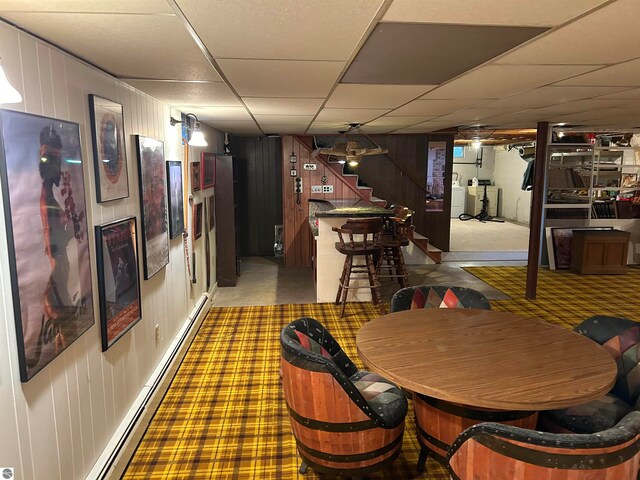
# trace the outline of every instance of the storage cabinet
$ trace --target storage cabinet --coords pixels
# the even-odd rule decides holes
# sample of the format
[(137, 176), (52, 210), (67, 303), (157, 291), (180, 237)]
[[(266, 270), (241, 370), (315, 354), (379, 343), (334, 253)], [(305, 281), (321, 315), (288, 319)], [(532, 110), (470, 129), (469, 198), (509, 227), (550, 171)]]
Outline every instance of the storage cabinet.
[(217, 253), (216, 264), (216, 279), (219, 287), (227, 287), (236, 286), (238, 271), (238, 261), (237, 256), (238, 248), (237, 221), (238, 201), (237, 196), (239, 192), (236, 186), (238, 176), (236, 159), (232, 156), (216, 155), (216, 178), (215, 193), (216, 199), (215, 203), (216, 225), (216, 249)]
[[(465, 213), (473, 216), (477, 215), (481, 212), (485, 186), (469, 186), (467, 189), (467, 195)], [(489, 202), (488, 205), (488, 216), (498, 216), (498, 203), (499, 191), (500, 189), (494, 186), (487, 186), (486, 189)]]
[(616, 230), (573, 230), (571, 253), (571, 263), (570, 268), (572, 272), (582, 274), (626, 274), (628, 248), (630, 233)]

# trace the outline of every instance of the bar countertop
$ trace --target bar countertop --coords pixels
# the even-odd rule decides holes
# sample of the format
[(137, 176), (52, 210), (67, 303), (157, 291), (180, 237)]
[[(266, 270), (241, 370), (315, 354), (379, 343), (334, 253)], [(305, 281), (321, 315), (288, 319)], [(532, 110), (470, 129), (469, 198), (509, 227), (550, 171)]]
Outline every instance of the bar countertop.
[(339, 207), (329, 210), (316, 212), (315, 216), (318, 218), (329, 217), (388, 217), (394, 215), (393, 211), (373, 205), (369, 206), (349, 206)]

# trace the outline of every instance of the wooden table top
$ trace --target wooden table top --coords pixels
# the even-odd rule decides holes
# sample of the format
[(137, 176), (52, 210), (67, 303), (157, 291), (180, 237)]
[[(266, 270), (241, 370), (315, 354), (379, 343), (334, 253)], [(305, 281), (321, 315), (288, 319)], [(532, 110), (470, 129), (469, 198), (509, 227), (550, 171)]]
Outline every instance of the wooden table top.
[(356, 341), (358, 352), (367, 367), (407, 389), (450, 402), (499, 410), (541, 410), (561, 408), (586, 402), (605, 394), (613, 387), (616, 374), (616, 365), (612, 357), (600, 346), (588, 338), (564, 328), (546, 323), (531, 317), (523, 317), (507, 312), (471, 309), (420, 309), (392, 313), (375, 319), (364, 325), (358, 333)]

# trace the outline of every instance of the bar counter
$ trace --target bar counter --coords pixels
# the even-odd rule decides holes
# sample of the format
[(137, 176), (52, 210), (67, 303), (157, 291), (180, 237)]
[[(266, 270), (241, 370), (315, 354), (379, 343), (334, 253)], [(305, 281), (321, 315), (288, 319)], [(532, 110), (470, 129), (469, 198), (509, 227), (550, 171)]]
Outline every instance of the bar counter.
[[(345, 223), (347, 218), (364, 217), (388, 217), (393, 216), (393, 211), (373, 205), (340, 205), (339, 201), (331, 201), (336, 207), (329, 210), (316, 212), (315, 216), (318, 220), (318, 235), (316, 239), (316, 291), (318, 303), (329, 302), (335, 302), (337, 292), (344, 262), (345, 256), (336, 250), (335, 245), (339, 240), (337, 233), (332, 231), (332, 227), (339, 227)], [(367, 288), (360, 289), (349, 289), (347, 301), (371, 301), (371, 291)], [(368, 280), (365, 278), (357, 281), (352, 281), (352, 285), (368, 285)]]

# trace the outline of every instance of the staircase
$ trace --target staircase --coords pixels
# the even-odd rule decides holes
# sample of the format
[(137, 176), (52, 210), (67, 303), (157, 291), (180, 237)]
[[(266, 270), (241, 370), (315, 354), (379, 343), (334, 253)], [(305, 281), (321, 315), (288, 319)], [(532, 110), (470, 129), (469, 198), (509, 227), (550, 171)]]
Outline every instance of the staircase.
[[(364, 200), (370, 202), (374, 205), (385, 208), (388, 205), (386, 200), (373, 196), (373, 188), (362, 186), (358, 184), (358, 174), (344, 174), (344, 164), (330, 161), (325, 154), (317, 154), (314, 159), (333, 171), (338, 181), (340, 181), (359, 197)], [(438, 264), (442, 263), (442, 251), (429, 244), (429, 239), (412, 232), (410, 239), (418, 249), (434, 262)], [(294, 135), (293, 138), (299, 142), (310, 154), (313, 152), (312, 138)]]

